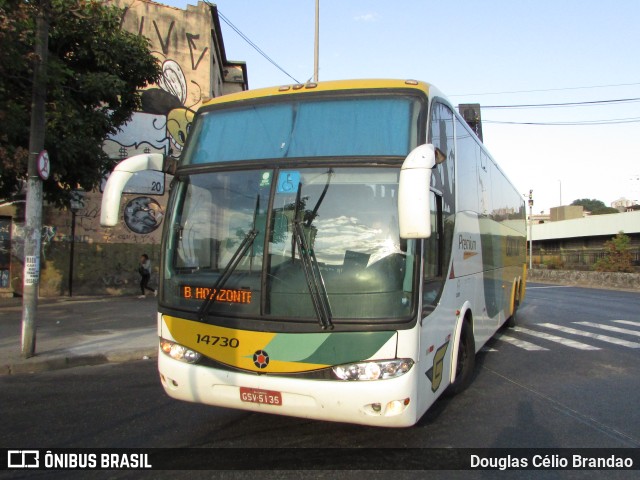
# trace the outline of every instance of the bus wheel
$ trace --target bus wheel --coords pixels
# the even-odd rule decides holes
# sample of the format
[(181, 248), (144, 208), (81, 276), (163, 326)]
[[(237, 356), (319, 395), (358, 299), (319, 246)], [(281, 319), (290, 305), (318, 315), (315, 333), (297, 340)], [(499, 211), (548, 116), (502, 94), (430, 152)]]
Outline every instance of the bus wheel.
[(449, 396), (455, 395), (466, 389), (471, 383), (475, 365), (475, 345), (472, 327), (466, 319), (462, 328), (460, 342), (457, 359), (456, 374), (454, 382), (450, 384), (446, 392)]
[(518, 307), (517, 303), (515, 304), (514, 310), (511, 316), (505, 321), (504, 325), (508, 328), (514, 328), (516, 325), (516, 316)]
[(514, 302), (514, 308), (512, 314), (504, 323), (504, 325), (508, 328), (514, 328), (516, 325), (516, 320), (517, 312), (519, 305), (519, 300), (517, 297)]

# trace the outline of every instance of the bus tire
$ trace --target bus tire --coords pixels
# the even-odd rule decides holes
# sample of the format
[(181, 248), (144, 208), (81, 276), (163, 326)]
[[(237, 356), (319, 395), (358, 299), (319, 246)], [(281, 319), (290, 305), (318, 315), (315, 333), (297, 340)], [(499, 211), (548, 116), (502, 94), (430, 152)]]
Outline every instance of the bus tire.
[(505, 321), (504, 325), (508, 328), (514, 328), (516, 325), (516, 317), (518, 306), (516, 302), (512, 315)]
[(514, 306), (512, 314), (503, 324), (508, 328), (514, 328), (516, 325), (516, 316), (520, 301), (519, 296), (519, 289), (520, 285), (518, 283), (515, 290), (515, 297), (513, 305)]
[(453, 396), (465, 390), (470, 384), (472, 380), (475, 366), (475, 344), (472, 327), (469, 321), (465, 319), (460, 336), (460, 344), (458, 348), (458, 354), (456, 370), (456, 376), (454, 382), (450, 384), (446, 391), (447, 396)]

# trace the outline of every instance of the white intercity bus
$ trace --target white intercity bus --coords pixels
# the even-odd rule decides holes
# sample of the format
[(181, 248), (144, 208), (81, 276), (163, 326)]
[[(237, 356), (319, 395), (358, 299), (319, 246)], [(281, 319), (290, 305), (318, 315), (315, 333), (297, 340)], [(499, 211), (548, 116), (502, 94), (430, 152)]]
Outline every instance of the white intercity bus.
[[(526, 272), (525, 206), (522, 198), (469, 127), (437, 88), (414, 80), (359, 80), (312, 83), (247, 91), (211, 99), (199, 109), (174, 174), (164, 225), (158, 304), (159, 372), (164, 390), (175, 399), (258, 412), (389, 427), (413, 426), (443, 392), (456, 393), (471, 383), (475, 354), (503, 324), (512, 324), (525, 292)], [(120, 199), (127, 180), (138, 170), (167, 170), (162, 154), (147, 154), (122, 161), (110, 176), (103, 197), (101, 224), (113, 227), (119, 220)]]

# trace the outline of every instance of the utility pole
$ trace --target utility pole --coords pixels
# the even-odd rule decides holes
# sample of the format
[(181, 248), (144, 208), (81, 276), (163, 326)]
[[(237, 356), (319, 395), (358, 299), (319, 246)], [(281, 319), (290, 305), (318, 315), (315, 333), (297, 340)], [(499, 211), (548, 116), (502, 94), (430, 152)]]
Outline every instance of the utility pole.
[[(33, 356), (35, 352), (36, 336), (36, 321), (40, 267), (40, 257), (43, 192), (41, 175), (44, 170), (48, 177), (48, 157), (44, 151), (45, 128), (46, 124), (45, 111), (47, 75), (46, 71), (48, 48), (48, 36), (49, 32), (48, 15), (48, 0), (41, 2), (36, 22), (34, 69), (30, 129), (28, 173), (25, 218), (24, 247), (22, 333), (21, 344), (23, 357), (28, 358)], [(39, 167), (40, 160), (45, 163)]]
[(530, 189), (529, 195), (529, 199), (528, 203), (530, 212), (529, 223), (529, 269), (532, 270), (532, 251), (533, 253), (532, 244), (533, 239), (532, 236), (532, 231), (533, 221), (532, 208), (534, 203), (533, 200), (532, 189)]
[(315, 27), (314, 50), (314, 70), (313, 81), (318, 83), (319, 77), (319, 30), (319, 0), (315, 0)]
[(562, 201), (562, 184), (560, 179), (559, 181), (559, 199), (560, 203), (559, 206), (563, 206)]

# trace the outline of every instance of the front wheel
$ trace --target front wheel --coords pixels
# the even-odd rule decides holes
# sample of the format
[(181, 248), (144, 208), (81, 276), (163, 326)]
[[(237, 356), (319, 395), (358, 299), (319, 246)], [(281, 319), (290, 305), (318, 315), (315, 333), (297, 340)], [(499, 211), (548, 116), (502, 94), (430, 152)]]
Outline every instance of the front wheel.
[(469, 322), (465, 320), (461, 333), (460, 344), (458, 350), (456, 372), (456, 376), (454, 382), (450, 385), (446, 391), (447, 395), (453, 396), (465, 390), (470, 385), (473, 375), (475, 364), (475, 343), (473, 334), (473, 330)]

